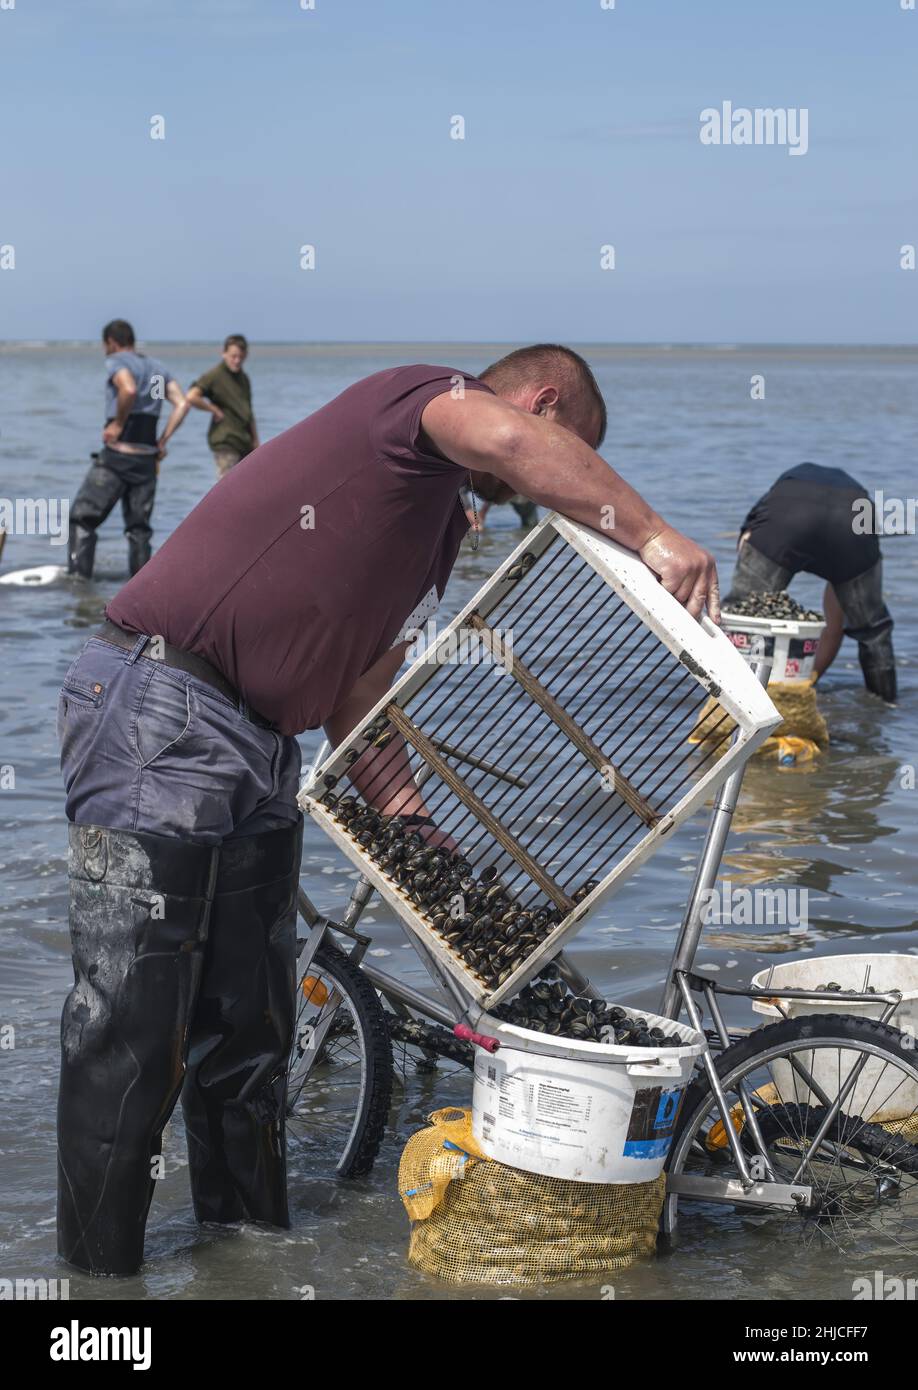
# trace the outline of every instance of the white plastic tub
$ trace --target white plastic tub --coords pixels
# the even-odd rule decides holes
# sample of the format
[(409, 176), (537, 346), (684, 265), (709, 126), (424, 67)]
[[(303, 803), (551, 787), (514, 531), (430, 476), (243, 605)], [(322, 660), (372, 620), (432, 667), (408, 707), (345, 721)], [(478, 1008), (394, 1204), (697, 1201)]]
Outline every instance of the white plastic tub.
[(722, 626), (730, 641), (751, 664), (763, 659), (771, 663), (769, 682), (804, 682), (812, 677), (815, 656), (820, 638), (825, 628), (824, 621), (799, 621), (750, 617), (728, 612), (722, 612)]
[[(811, 989), (834, 981), (847, 991), (862, 991), (868, 966), (870, 987), (881, 992), (900, 990), (903, 999), (890, 1021), (890, 1026), (902, 1030), (913, 1042), (918, 1036), (918, 956), (888, 953), (864, 953), (787, 962), (754, 975), (752, 985), (780, 994), (780, 988)], [(901, 1080), (901, 1072), (883, 1077), (884, 1062), (868, 1060), (851, 1094), (844, 1103), (844, 1112), (880, 1123), (904, 1118), (918, 1109), (918, 1084)], [(826, 993), (823, 1000), (782, 1000), (782, 1007), (788, 1018), (824, 1014), (843, 1014), (880, 1019), (888, 1006), (865, 995), (863, 1002), (838, 1001), (833, 993)], [(800, 1051), (799, 1058), (831, 1099), (837, 1094), (839, 1084), (859, 1059), (857, 1052), (842, 1050), (840, 1074), (838, 1052), (827, 1050), (823, 1053)], [(783, 1103), (819, 1105), (818, 1099), (786, 1062), (772, 1063), (773, 1081)], [(755, 1011), (775, 1019), (781, 1016), (776, 1007), (757, 1000), (751, 1004)]]
[(705, 1043), (700, 1032), (642, 1010), (628, 1010), (682, 1039), (683, 1046), (655, 1050), (564, 1039), (518, 1027), (482, 1013), (475, 1029), (498, 1039), (502, 1047), (495, 1053), (476, 1051), (473, 1097), (473, 1134), (487, 1156), (525, 1171), (572, 1180), (601, 1183), (649, 1182), (661, 1174), (672, 1139), (682, 1095)]

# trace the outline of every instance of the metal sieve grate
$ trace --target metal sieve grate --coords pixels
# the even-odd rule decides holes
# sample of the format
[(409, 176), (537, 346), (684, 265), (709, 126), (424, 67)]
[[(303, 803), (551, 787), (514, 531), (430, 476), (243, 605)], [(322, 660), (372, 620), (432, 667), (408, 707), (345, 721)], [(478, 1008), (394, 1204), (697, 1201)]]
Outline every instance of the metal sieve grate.
[[(380, 890), (440, 967), (486, 1009), (518, 990), (583, 922), (589, 911), (645, 859), (768, 734), (780, 718), (755, 677), (719, 629), (693, 621), (634, 555), (594, 532), (558, 517), (549, 517), (527, 538), (450, 626), (431, 643), (367, 720), (328, 759), (299, 800)], [(436, 825), (459, 845), (462, 858), (436, 853), (398, 822), (382, 818), (365, 803), (401, 793), (418, 782)], [(703, 746), (688, 743), (703, 707), (711, 703)], [(349, 766), (361, 774), (361, 797), (342, 784)]]

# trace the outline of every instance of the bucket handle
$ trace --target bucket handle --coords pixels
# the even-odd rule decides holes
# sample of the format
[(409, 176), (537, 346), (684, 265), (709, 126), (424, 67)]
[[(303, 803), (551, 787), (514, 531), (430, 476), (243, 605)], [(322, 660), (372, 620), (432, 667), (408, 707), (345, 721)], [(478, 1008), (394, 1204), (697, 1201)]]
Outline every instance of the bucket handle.
[(656, 1078), (681, 1077), (681, 1064), (675, 1059), (663, 1059), (655, 1063), (642, 1062), (628, 1063), (625, 1070), (629, 1076)]

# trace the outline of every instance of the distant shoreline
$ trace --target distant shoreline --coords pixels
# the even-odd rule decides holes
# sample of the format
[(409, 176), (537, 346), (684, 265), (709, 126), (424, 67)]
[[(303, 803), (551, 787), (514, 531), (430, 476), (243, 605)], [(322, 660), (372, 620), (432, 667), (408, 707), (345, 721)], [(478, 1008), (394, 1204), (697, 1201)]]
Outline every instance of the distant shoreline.
[[(843, 357), (884, 355), (905, 360), (918, 360), (918, 344), (718, 343), (587, 343), (572, 340), (570, 345), (596, 357), (617, 358), (645, 356), (659, 358), (721, 356)], [(328, 342), (260, 341), (249, 339), (252, 351), (277, 355), (312, 357), (406, 354), (421, 348), (426, 355), (433, 348), (437, 354), (488, 353), (495, 356), (519, 344), (490, 341), (473, 342), (418, 340), (381, 342), (333, 341)], [(99, 352), (102, 346), (94, 340), (0, 340), (0, 355), (31, 352)], [(218, 339), (201, 340), (150, 340), (146, 347), (179, 355), (183, 353), (220, 352)]]

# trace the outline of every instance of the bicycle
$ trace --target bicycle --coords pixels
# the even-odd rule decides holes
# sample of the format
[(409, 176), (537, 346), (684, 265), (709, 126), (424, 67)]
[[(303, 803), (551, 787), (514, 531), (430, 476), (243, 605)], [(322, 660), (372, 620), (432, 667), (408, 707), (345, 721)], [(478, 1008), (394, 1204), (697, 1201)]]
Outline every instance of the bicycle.
[[(790, 999), (826, 1002), (820, 991), (728, 987), (693, 970), (702, 928), (702, 903), (716, 879), (743, 777), (742, 766), (727, 780), (717, 796), (658, 1012), (677, 1021), (683, 1013), (708, 1043), (681, 1104), (668, 1161), (661, 1235), (673, 1239), (684, 1203), (720, 1203), (739, 1209), (753, 1208), (797, 1224), (808, 1239), (818, 1233), (840, 1249), (880, 1229), (918, 1243), (918, 1062), (912, 1037), (891, 1025), (902, 995), (870, 993), (871, 1000), (884, 1006), (880, 1021), (839, 1014), (787, 1018), (782, 1002)], [(456, 1034), (461, 1012), (455, 1000), (438, 1001), (372, 965), (365, 957), (372, 939), (357, 927), (374, 889), (360, 877), (341, 922), (320, 914), (301, 888), (297, 902), (308, 931), (302, 936), (297, 1031), (289, 1069), (288, 1122), (294, 1141), (322, 1150), (342, 1178), (369, 1173), (383, 1139), (396, 1077), (410, 1070), (435, 1073), (441, 1086), (473, 1068), (474, 1046)], [(727, 1028), (720, 1001), (730, 996), (765, 1000), (782, 1018), (755, 1030)], [(590, 983), (560, 952), (553, 961), (575, 993), (591, 993)], [(864, 1002), (863, 992), (836, 992), (834, 1003)], [(714, 1027), (706, 1029), (695, 996), (700, 996)], [(344, 950), (333, 942), (333, 934), (350, 944)]]

